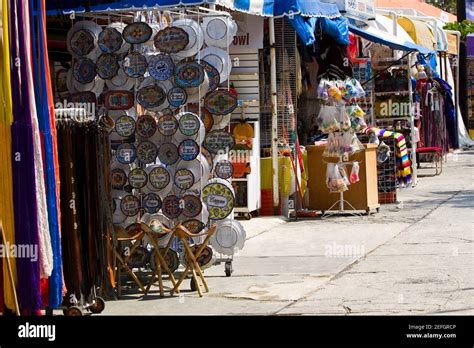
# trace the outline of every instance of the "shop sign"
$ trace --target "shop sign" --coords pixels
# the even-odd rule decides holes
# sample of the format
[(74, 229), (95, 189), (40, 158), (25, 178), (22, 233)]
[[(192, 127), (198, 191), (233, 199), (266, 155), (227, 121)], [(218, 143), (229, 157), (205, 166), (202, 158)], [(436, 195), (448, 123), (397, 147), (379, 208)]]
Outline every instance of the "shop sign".
[(263, 17), (258, 16), (254, 16), (243, 13), (238, 14), (233, 14), (233, 18), (237, 24), (238, 28), (237, 34), (234, 37), (231, 46), (231, 50), (236, 48), (239, 49), (263, 49)]
[(339, 11), (347, 16), (352, 18), (366, 20), (371, 19), (375, 19), (376, 14), (374, 0), (323, 0), (323, 2), (337, 4)]

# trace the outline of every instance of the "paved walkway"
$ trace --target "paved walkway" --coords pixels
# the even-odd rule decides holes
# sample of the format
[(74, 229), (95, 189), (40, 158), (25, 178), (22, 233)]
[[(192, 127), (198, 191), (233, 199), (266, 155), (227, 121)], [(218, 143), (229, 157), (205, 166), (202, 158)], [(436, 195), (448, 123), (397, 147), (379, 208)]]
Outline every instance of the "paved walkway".
[(309, 220), (287, 223), (275, 218), (265, 218), (244, 222), (250, 236), (245, 247), (235, 258), (232, 278), (225, 277), (223, 264), (205, 271), (212, 292), (199, 299), (196, 293), (187, 292), (178, 297), (160, 299), (156, 291), (145, 297), (135, 294), (124, 296), (123, 300), (107, 302), (105, 314), (277, 314), (281, 315), (316, 314), (474, 314), (474, 152), (464, 152), (450, 156), (442, 176), (420, 178), (417, 188), (404, 190), (399, 194), (400, 204), (383, 206), (380, 213), (369, 217), (334, 217), (323, 220)]

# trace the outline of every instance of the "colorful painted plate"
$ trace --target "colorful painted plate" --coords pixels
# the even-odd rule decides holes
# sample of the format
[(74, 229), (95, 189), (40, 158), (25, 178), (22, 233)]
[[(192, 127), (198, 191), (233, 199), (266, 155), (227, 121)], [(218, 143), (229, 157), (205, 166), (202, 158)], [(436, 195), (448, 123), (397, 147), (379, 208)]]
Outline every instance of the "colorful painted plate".
[(131, 186), (135, 189), (140, 189), (146, 186), (148, 180), (147, 175), (144, 169), (140, 168), (136, 168), (131, 171), (130, 172), (128, 176), (128, 181)]
[(120, 168), (115, 168), (111, 170), (111, 186), (113, 190), (122, 190), (125, 185), (126, 185), (127, 181), (127, 176), (124, 170)]
[(144, 210), (148, 213), (153, 214), (157, 213), (161, 208), (162, 206), (162, 201), (160, 197), (157, 194), (153, 193), (149, 193), (143, 198), (143, 202), (142, 202)]
[(184, 221), (182, 224), (188, 231), (194, 234), (198, 234), (199, 233), (205, 228), (205, 224), (202, 222), (196, 219), (191, 219)]
[(152, 85), (145, 87), (141, 88), (137, 93), (137, 99), (138, 103), (144, 107), (149, 109), (158, 107), (164, 103), (167, 97), (166, 94), (162, 88), (156, 85)]
[(156, 160), (158, 154), (158, 150), (156, 146), (156, 145), (149, 141), (142, 141), (137, 147), (137, 156), (140, 161), (145, 164), (154, 163)]
[(181, 28), (177, 27), (167, 27), (166, 29), (160, 30), (154, 38), (154, 45), (160, 52), (165, 53), (169, 53), (174, 54), (179, 52), (185, 49), (189, 42), (189, 38), (187, 32)]
[(116, 76), (120, 67), (117, 56), (113, 54), (105, 53), (98, 58), (96, 65), (96, 71), (98, 76), (105, 80), (109, 80)]
[(200, 197), (199, 197), (195, 195), (186, 195), (182, 197), (183, 205), (183, 209), (182, 213), (185, 217), (189, 218), (193, 218), (197, 216), (201, 213), (202, 209), (202, 203)]
[(76, 81), (82, 84), (87, 84), (93, 82), (96, 76), (96, 65), (91, 59), (85, 58), (80, 58), (75, 61), (73, 68), (73, 75)]
[(180, 158), (185, 161), (190, 161), (194, 160), (198, 156), (200, 152), (200, 148), (199, 146), (194, 140), (190, 139), (186, 139), (179, 144), (178, 150)]
[(97, 44), (97, 39), (102, 29), (98, 24), (92, 21), (77, 21), (71, 28), (68, 32), (67, 37), (67, 43), (68, 51), (75, 57), (85, 57), (93, 59), (97, 57), (98, 50), (96, 46)]
[(203, 146), (210, 152), (213, 154), (223, 154), (227, 153), (235, 147), (235, 141), (233, 135), (223, 130), (215, 130), (208, 133), (205, 138)]
[(148, 64), (147, 60), (145, 56), (138, 52), (131, 52), (124, 58), (123, 63), (123, 69), (126, 74), (130, 77), (135, 78), (143, 77), (147, 70)]
[(211, 113), (209, 113), (204, 107), (201, 114), (201, 118), (204, 124), (205, 129), (206, 133), (210, 132), (214, 124), (214, 118)]
[(194, 185), (195, 181), (195, 177), (192, 171), (188, 169), (184, 168), (182, 169), (178, 169), (175, 174), (174, 179), (175, 186), (182, 190), (187, 190), (191, 188)]
[(135, 131), (136, 125), (135, 121), (132, 117), (125, 115), (124, 116), (120, 116), (115, 122), (115, 129), (117, 133), (119, 136), (127, 138), (133, 135)]
[(148, 176), (150, 184), (157, 190), (161, 190), (165, 188), (169, 185), (171, 179), (170, 176), (169, 172), (163, 167), (155, 167), (150, 171)]
[(129, 24), (125, 28), (122, 34), (125, 41), (131, 44), (140, 44), (144, 43), (150, 39), (152, 34), (152, 29), (147, 23), (143, 22), (137, 22)]
[(229, 92), (224, 90), (217, 90), (212, 92), (207, 95), (204, 102), (204, 106), (211, 114), (220, 115), (226, 115), (231, 113), (235, 110), (238, 105), (237, 98)]
[(177, 85), (183, 88), (190, 88), (199, 87), (203, 83), (204, 79), (204, 75), (205, 73), (203, 67), (199, 63), (194, 61), (195, 62), (181, 62), (176, 65), (174, 72), (176, 85)]
[(144, 138), (149, 138), (153, 136), (156, 132), (157, 128), (156, 118), (150, 115), (141, 115), (143, 116), (139, 116), (136, 122), (136, 132), (139, 137)]
[(171, 114), (166, 114), (162, 116), (161, 116), (158, 121), (158, 130), (162, 135), (167, 136), (171, 136), (175, 134), (179, 127), (179, 124), (175, 116)]
[(120, 50), (122, 46), (124, 41), (121, 33), (115, 28), (111, 27), (103, 28), (103, 31), (99, 34), (98, 39), (98, 44), (102, 52), (109, 53), (114, 53)]
[(230, 179), (233, 175), (233, 167), (232, 162), (231, 162), (227, 160), (222, 160), (215, 164), (215, 172), (216, 176), (222, 179)]
[(214, 67), (219, 72), (220, 78), (220, 83), (226, 82), (228, 78), (232, 69), (232, 64), (231, 59), (227, 51), (221, 49), (217, 47), (212, 46), (208, 46), (208, 47), (202, 50), (200, 54), (201, 61), (205, 61)]
[(137, 154), (136, 156), (137, 151), (134, 145), (129, 143), (123, 143), (117, 148), (116, 153), (116, 157), (119, 162), (123, 164), (128, 164), (133, 163), (136, 159)]
[(158, 157), (161, 163), (168, 165), (171, 165), (177, 162), (179, 158), (178, 148), (172, 143), (165, 143), (160, 146), (158, 153)]
[(105, 107), (109, 110), (128, 110), (134, 106), (134, 94), (129, 91), (107, 91), (104, 96), (104, 103)]
[(130, 217), (135, 216), (139, 213), (141, 208), (141, 204), (139, 198), (133, 195), (128, 195), (124, 197), (123, 197), (120, 204), (121, 210), (125, 216)]
[(95, 94), (93, 92), (87, 91), (88, 92), (84, 92), (74, 93), (70, 95), (69, 94), (68, 100), (69, 102), (74, 103), (91, 105), (95, 106), (97, 103), (97, 98)]
[(182, 88), (177, 86), (172, 88), (168, 91), (168, 96), (167, 94), (169, 104), (173, 107), (180, 107), (185, 104), (186, 104), (187, 98), (187, 94), (185, 90)]
[(180, 201), (178, 197), (174, 195), (169, 195), (171, 196), (168, 196), (163, 200), (162, 211), (165, 216), (171, 219), (173, 219), (177, 218), (181, 215), (182, 211), (182, 209), (180, 205)]
[(220, 75), (218, 70), (213, 66), (209, 63), (201, 59), (200, 63), (203, 67), (209, 79), (209, 92), (211, 92), (217, 89), (220, 84)]
[(202, 194), (202, 198), (207, 207), (209, 214), (209, 218), (213, 220), (220, 220), (224, 219), (231, 214), (234, 208), (234, 197), (233, 193), (230, 188), (225, 185), (221, 183), (214, 182), (207, 185), (203, 188)]
[(179, 115), (179, 122), (178, 120), (180, 132), (185, 136), (187, 136), (191, 137), (196, 135), (199, 131), (201, 126), (201, 122), (196, 114), (188, 112), (184, 113)]
[(161, 81), (167, 80), (173, 75), (174, 67), (174, 62), (168, 54), (156, 54), (158, 55), (153, 55), (149, 58), (148, 65), (149, 74), (155, 79)]

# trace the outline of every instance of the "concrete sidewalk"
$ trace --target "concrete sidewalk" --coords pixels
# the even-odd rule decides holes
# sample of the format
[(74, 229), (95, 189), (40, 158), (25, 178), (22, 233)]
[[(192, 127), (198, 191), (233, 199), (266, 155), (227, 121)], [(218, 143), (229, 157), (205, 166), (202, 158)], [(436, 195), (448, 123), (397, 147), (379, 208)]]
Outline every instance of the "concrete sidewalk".
[(258, 218), (243, 222), (249, 236), (244, 249), (235, 257), (233, 277), (225, 277), (223, 264), (213, 267), (205, 272), (211, 291), (201, 299), (194, 292), (184, 292), (181, 296), (160, 298), (156, 290), (145, 297), (137, 293), (124, 296), (121, 300), (107, 302), (104, 314), (116, 315), (137, 314), (150, 315), (197, 314), (279, 314), (283, 315), (306, 314), (365, 314), (474, 313), (474, 213), (474, 192), (473, 188), (474, 152), (464, 152), (450, 155), (442, 176), (420, 178), (417, 188), (402, 190), (399, 195), (400, 204), (383, 206), (379, 214), (360, 217), (334, 217), (323, 220), (317, 219), (286, 223), (278, 218)]

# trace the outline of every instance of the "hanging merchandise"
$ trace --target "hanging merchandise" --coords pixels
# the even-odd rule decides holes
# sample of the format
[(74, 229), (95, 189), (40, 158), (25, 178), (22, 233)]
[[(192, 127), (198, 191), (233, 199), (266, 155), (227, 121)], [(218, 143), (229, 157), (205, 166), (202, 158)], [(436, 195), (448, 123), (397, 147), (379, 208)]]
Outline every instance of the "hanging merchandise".
[(175, 54), (184, 50), (187, 46), (189, 42), (189, 37), (187, 32), (181, 28), (173, 26), (174, 27), (168, 27), (159, 31), (157, 35), (154, 38), (154, 44), (156, 48), (162, 53)]
[(163, 81), (167, 80), (173, 76), (174, 67), (174, 62), (168, 54), (158, 54), (154, 55), (151, 55), (148, 60), (148, 69), (150, 76), (159, 81)]
[(144, 43), (148, 41), (151, 37), (152, 33), (152, 29), (147, 23), (143, 22), (135, 22), (126, 26), (123, 30), (122, 34), (125, 41), (131, 44), (135, 45)]
[[(188, 37), (188, 41), (186, 45), (183, 49), (176, 53), (176, 57), (182, 59), (194, 56), (200, 51), (203, 45), (204, 38), (203, 37), (203, 33), (199, 23), (192, 19), (188, 18), (181, 18), (173, 22), (173, 26), (181, 29), (185, 31)], [(185, 42), (185, 40), (182, 41)]]
[(146, 139), (151, 137), (156, 133), (157, 129), (157, 123), (155, 118), (151, 115), (143, 115), (138, 117), (136, 123), (135, 127), (136, 129), (136, 133), (139, 137), (144, 138)]

